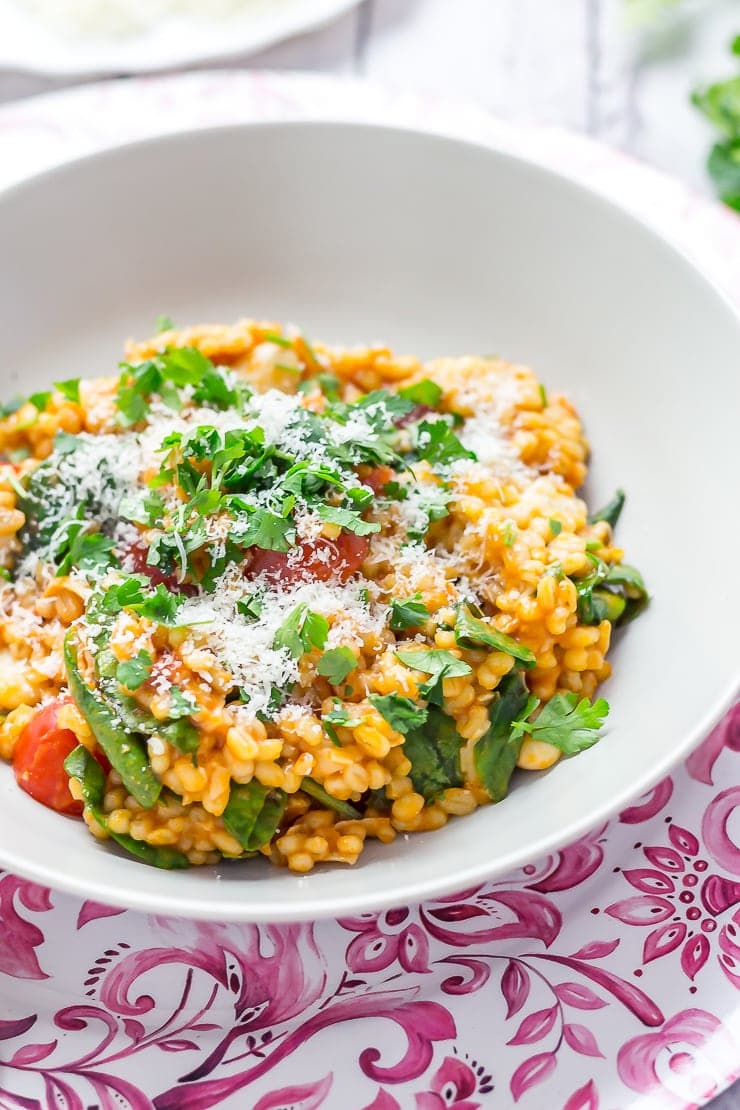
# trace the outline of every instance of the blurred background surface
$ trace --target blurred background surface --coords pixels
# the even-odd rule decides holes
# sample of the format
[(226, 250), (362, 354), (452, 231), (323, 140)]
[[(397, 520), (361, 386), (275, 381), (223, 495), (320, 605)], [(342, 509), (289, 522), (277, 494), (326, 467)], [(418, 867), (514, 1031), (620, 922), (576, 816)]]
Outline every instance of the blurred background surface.
[[(328, 2), (312, 0), (211, 0), (223, 14), (229, 6), (291, 3), (297, 14), (301, 3), (314, 7), (322, 19), (341, 7), (343, 12), (309, 33), (298, 34), (258, 52), (233, 51), (232, 40), (206, 60), (198, 48), (198, 35), (176, 62), (198, 65), (300, 70), (359, 77), (448, 97), (475, 101), (506, 120), (549, 124), (572, 129), (616, 147), (671, 174), (704, 193), (717, 189), (706, 169), (707, 155), (715, 139), (722, 140), (730, 153), (737, 149), (737, 194), (740, 198), (740, 60), (729, 49), (740, 32), (740, 0), (373, 0)], [(0, 103), (146, 69), (145, 50), (137, 44), (137, 32), (96, 37), (79, 32), (74, 14), (88, 17), (96, 0), (0, 0)], [(12, 39), (19, 18), (27, 20), (35, 5), (37, 19), (68, 28), (49, 53), (50, 31), (43, 31), (45, 49), (28, 57), (28, 36), (21, 49)], [(171, 18), (174, 8), (197, 7), (198, 0), (129, 0), (141, 27)], [(715, 128), (691, 102), (692, 91), (735, 76), (737, 81), (713, 97), (707, 108), (721, 126)], [(115, 39), (131, 61), (90, 77), (90, 69), (107, 70), (105, 64), (89, 64), (90, 55), (102, 58)], [(740, 1084), (712, 1104), (712, 1110), (740, 1110)], [(89, 62), (74, 73), (81, 42)], [(158, 69), (187, 69), (185, 64), (170, 65), (160, 56)], [(101, 8), (114, 8), (124, 0), (101, 0)]]

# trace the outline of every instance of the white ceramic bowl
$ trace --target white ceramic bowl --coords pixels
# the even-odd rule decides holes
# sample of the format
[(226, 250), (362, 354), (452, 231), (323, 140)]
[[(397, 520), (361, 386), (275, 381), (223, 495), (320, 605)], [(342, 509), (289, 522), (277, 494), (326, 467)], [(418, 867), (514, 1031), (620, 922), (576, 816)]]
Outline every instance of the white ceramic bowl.
[(168, 313), (180, 322), (266, 316), (299, 322), (309, 333), (345, 345), (380, 338), (401, 350), (429, 355), (492, 351), (533, 364), (549, 386), (566, 389), (585, 418), (594, 453), (588, 493), (597, 504), (621, 484), (630, 494), (618, 535), (655, 595), (649, 611), (620, 638), (611, 655), (616, 674), (604, 690), (612, 705), (607, 736), (595, 748), (540, 775), (520, 775), (509, 798), (431, 834), (400, 838), (390, 847), (371, 846), (354, 869), (326, 867), (300, 878), (260, 862), (170, 873), (150, 869), (93, 840), (81, 824), (58, 817), (18, 791), (9, 768), (0, 768), (0, 863), (9, 869), (87, 897), (146, 910), (225, 920), (286, 920), (345, 914), (417, 900), (506, 872), (592, 828), (660, 778), (703, 734), (732, 697), (739, 668), (740, 593), (734, 586), (734, 560), (740, 545), (740, 457), (735, 430), (740, 407), (740, 321), (715, 288), (679, 253), (629, 215), (571, 182), (519, 159), (460, 142), (374, 126), (279, 124), (217, 129), (151, 141), (95, 156), (32, 180), (0, 197), (0, 333), (3, 337), (3, 393), (28, 392), (54, 379), (110, 372), (126, 336), (147, 334), (157, 313)]

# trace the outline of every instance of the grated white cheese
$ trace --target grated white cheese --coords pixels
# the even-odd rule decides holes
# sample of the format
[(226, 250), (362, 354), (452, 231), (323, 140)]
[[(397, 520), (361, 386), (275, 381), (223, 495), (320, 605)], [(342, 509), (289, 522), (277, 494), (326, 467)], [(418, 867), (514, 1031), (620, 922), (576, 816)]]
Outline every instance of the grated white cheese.
[(517, 451), (503, 433), (502, 427), (497, 420), (495, 407), (491, 406), (483, 411), (479, 410), (476, 415), (467, 419), (458, 433), (461, 444), (476, 455), (478, 462), (484, 465), (492, 465), (500, 463), (516, 463), (521, 466), (521, 460)]
[[(283, 690), (298, 680), (298, 661), (293, 659), (287, 649), (276, 649), (273, 645), (278, 629), (297, 606), (302, 604), (330, 620), (331, 626), (327, 646), (360, 645), (362, 634), (380, 634), (387, 620), (388, 607), (376, 604), (369, 607), (363, 602), (360, 592), (364, 584), (360, 580), (347, 583), (307, 581), (282, 587), (263, 577), (247, 583), (238, 567), (230, 567), (217, 583), (215, 593), (186, 601), (179, 610), (179, 620), (193, 626), (191, 636), (199, 645), (207, 648), (234, 679), (234, 685), (243, 687), (249, 699), (244, 712), (251, 716), (267, 709), (273, 686)], [(262, 612), (258, 620), (250, 621), (237, 612), (238, 599), (257, 591), (263, 596)]]

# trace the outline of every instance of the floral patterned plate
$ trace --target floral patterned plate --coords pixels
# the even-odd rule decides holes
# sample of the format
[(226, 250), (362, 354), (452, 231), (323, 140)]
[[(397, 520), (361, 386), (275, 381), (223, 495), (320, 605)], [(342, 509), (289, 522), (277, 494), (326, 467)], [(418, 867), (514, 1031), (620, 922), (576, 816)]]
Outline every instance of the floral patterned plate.
[[(618, 817), (575, 844), (501, 880), (427, 904), (317, 924), (271, 926), (215, 924), (147, 917), (58, 894), (6, 873), (0, 881), (0, 1107), (12, 1109), (203, 1110), (212, 1106), (243, 1110), (483, 1110), (518, 1105), (533, 1110), (680, 1110), (703, 1105), (740, 1075), (740, 715), (737, 706), (681, 768)], [(577, 137), (552, 130), (513, 130), (472, 109), (316, 78), (219, 73), (100, 86), (13, 106), (0, 111), (0, 185), (58, 161), (110, 143), (185, 126), (248, 118), (388, 118), (532, 153), (626, 202), (673, 235), (740, 300), (740, 222), (654, 172)]]

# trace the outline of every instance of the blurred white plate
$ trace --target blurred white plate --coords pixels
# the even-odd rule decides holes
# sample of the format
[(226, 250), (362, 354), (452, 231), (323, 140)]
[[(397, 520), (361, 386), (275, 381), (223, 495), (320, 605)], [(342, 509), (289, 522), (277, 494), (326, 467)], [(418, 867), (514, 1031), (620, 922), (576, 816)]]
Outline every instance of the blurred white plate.
[(169, 16), (142, 32), (115, 38), (98, 38), (61, 35), (15, 0), (0, 0), (0, 68), (23, 70), (49, 76), (77, 76), (110, 73), (140, 73), (252, 53), (293, 35), (307, 31), (333, 19), (357, 4), (358, 0), (254, 0), (246, 4), (243, 12), (224, 18), (211, 20)]

